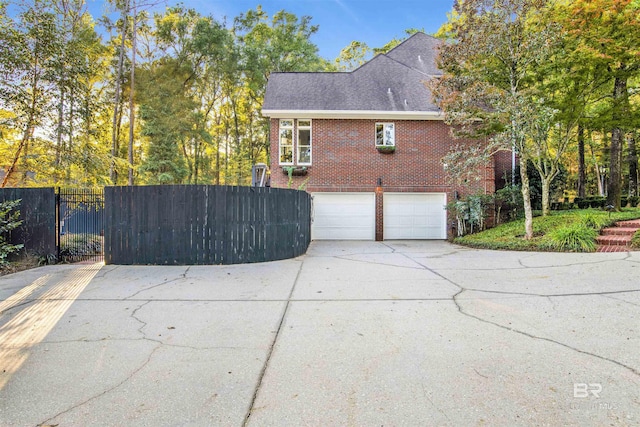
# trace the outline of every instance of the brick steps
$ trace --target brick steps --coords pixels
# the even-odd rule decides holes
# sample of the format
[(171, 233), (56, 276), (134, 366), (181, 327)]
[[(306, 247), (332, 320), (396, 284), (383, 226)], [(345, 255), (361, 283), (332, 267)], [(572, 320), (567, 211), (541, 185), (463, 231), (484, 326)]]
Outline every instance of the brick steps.
[(626, 246), (615, 246), (601, 245), (597, 247), (597, 252), (604, 253), (615, 253), (628, 252), (632, 249)]
[(640, 220), (618, 221), (614, 226), (603, 229), (597, 239), (598, 247), (597, 252), (626, 252), (632, 250), (630, 246), (632, 238), (635, 233), (640, 227)]
[(638, 219), (634, 220), (620, 221), (616, 223), (615, 227), (626, 227), (631, 228), (640, 229), (640, 219)]
[(601, 236), (625, 236), (629, 235), (632, 236), (639, 227), (638, 228), (624, 227), (609, 227), (611, 228), (606, 228), (602, 230), (601, 231)]

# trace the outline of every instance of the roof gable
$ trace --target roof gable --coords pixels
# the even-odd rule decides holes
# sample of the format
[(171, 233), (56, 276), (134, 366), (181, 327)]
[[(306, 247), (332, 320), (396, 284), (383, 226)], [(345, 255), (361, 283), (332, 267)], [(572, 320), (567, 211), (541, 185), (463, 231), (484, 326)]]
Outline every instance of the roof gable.
[(437, 48), (441, 41), (422, 33), (416, 33), (386, 54), (379, 54), (352, 72), (335, 73), (323, 72), (301, 73), (272, 73), (268, 81), (263, 108), (263, 115), (270, 117), (282, 117), (287, 114), (302, 117), (302, 114), (315, 115), (350, 112), (354, 114), (379, 113), (405, 113), (417, 116), (423, 113), (431, 116), (438, 115), (439, 109), (433, 104), (431, 95), (425, 84), (432, 77), (441, 74), (436, 65)]
[(443, 42), (433, 37), (419, 32), (411, 36), (386, 54), (390, 58), (397, 61), (406, 66), (430, 76), (442, 75), (442, 73), (437, 67), (437, 62), (438, 48)]

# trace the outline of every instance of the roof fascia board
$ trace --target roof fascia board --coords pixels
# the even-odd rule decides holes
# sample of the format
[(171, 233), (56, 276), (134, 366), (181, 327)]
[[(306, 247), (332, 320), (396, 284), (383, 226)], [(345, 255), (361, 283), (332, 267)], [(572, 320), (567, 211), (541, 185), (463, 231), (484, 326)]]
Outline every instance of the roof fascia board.
[(341, 110), (266, 110), (262, 109), (262, 115), (266, 117), (280, 119), (280, 118), (311, 119), (386, 119), (409, 120), (444, 120), (444, 115), (440, 112), (416, 111), (395, 111)]

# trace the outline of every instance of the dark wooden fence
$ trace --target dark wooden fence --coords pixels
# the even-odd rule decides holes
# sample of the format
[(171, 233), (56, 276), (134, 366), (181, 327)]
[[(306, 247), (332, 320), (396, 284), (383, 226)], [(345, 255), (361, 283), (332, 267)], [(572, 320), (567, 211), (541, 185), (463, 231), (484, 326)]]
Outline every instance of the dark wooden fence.
[(253, 263), (291, 258), (304, 254), (310, 242), (310, 195), (303, 191), (269, 188), (194, 185), (186, 186), (105, 187), (105, 263), (111, 264), (196, 265)]
[(20, 227), (12, 231), (10, 235), (10, 244), (24, 244), (24, 251), (46, 258), (50, 261), (54, 261), (57, 256), (56, 207), (56, 194), (54, 188), (1, 188), (0, 193), (0, 201), (22, 199), (19, 206), (20, 218), (24, 222)]

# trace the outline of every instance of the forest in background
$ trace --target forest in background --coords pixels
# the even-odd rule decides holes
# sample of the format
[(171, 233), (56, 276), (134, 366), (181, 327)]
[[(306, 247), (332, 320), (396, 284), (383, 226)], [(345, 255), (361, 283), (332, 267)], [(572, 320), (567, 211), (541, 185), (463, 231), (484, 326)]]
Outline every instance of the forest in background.
[(228, 24), (180, 6), (169, 7), (163, 12), (150, 14), (145, 10), (151, 6), (135, 0), (114, 0), (110, 5), (114, 18), (91, 16), (84, 0), (38, 0), (12, 4), (0, 2), (0, 165), (5, 172), (3, 186), (89, 186), (140, 184), (249, 184), (252, 164), (269, 162), (268, 122), (260, 114), (267, 77), (274, 71), (330, 70), (331, 64), (319, 57), (310, 37), (318, 30), (309, 17), (301, 17), (282, 11), (270, 17), (259, 7), (242, 14)]
[[(310, 37), (320, 30), (308, 16), (299, 17), (283, 10), (269, 17), (259, 6), (225, 23), (182, 6), (169, 6), (162, 12), (148, 12), (153, 4), (132, 0), (111, 0), (109, 16), (91, 17), (84, 0), (32, 0), (18, 3), (0, 2), (0, 166), (4, 171), (3, 186), (91, 186), (139, 184), (249, 184), (252, 164), (269, 162), (269, 123), (260, 114), (268, 74), (279, 71), (350, 71), (375, 54), (388, 51), (402, 40), (391, 40), (386, 46), (371, 49), (364, 41), (352, 41), (335, 60), (322, 59)], [(545, 134), (530, 159), (550, 163), (549, 176), (564, 180), (557, 188), (577, 195), (606, 194), (612, 171), (626, 194), (637, 195), (638, 177), (636, 143), (639, 124), (638, 99), (640, 83), (640, 4), (639, 0), (539, 1), (536, 20), (523, 17), (522, 40), (534, 40), (542, 22), (553, 22), (553, 43), (543, 43), (535, 56), (519, 58), (528, 62), (518, 77), (521, 87), (537, 95), (527, 98), (544, 117)], [(453, 11), (437, 36), (460, 45), (465, 17)], [(484, 56), (482, 72), (501, 69), (495, 64), (505, 58)], [(465, 2), (475, 5), (537, 3), (531, 0)], [(456, 106), (453, 98), (442, 98), (443, 106), (451, 110)], [(488, 73), (498, 88), (504, 75)], [(516, 40), (503, 34), (502, 41)], [(524, 140), (531, 147), (531, 137)]]

